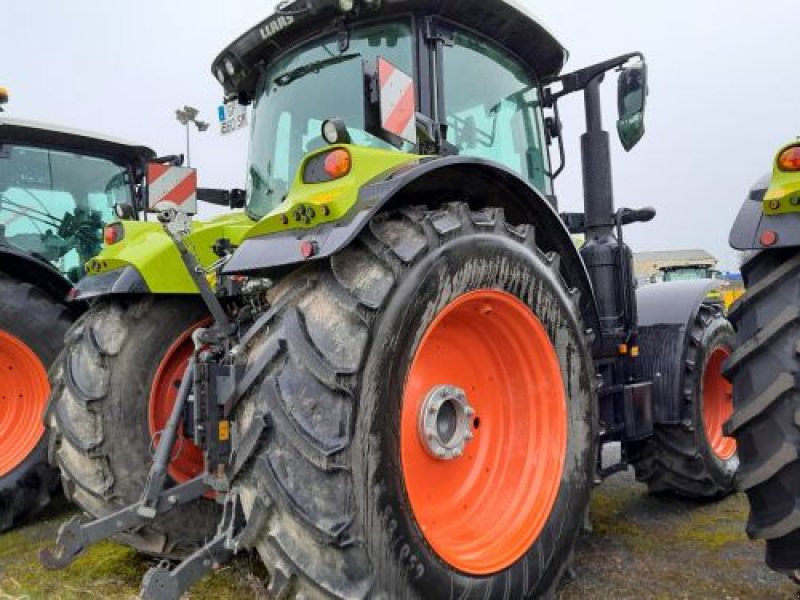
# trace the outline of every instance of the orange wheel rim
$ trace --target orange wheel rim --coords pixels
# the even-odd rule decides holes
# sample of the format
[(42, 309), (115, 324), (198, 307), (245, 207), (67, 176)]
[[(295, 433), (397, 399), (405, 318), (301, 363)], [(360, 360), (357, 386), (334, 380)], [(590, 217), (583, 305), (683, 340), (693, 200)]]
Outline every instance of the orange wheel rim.
[(714, 349), (706, 362), (703, 378), (703, 418), (706, 435), (712, 449), (719, 458), (726, 460), (732, 457), (736, 452), (737, 446), (734, 438), (728, 437), (723, 434), (723, 425), (733, 413), (732, 384), (725, 379), (722, 374), (723, 363), (730, 355), (730, 349), (721, 346)]
[(45, 430), (42, 417), (50, 390), (46, 370), (39, 358), (23, 341), (6, 332), (0, 330), (0, 477), (7, 475), (23, 462), (36, 447), (42, 438)]
[[(413, 358), (406, 381), (401, 412), (401, 460), (405, 486), (416, 522), (430, 546), (449, 565), (467, 574), (486, 575), (503, 570), (518, 560), (538, 538), (552, 511), (560, 486), (567, 445), (567, 405), (558, 357), (542, 323), (524, 302), (507, 293), (495, 290), (480, 290), (462, 295), (445, 307), (429, 326)], [(444, 418), (445, 427), (435, 430), (427, 429), (429, 410), (441, 386), (463, 391), (468, 406), (458, 414), (468, 413), (470, 430), (463, 444), (463, 454), (445, 459), (435, 456), (440, 431), (451, 432), (451, 409), (437, 413), (435, 419)]]
[[(149, 398), (148, 411), (149, 428), (154, 440), (166, 426), (176, 400), (180, 383), (193, 351), (193, 344), (191, 336), (195, 329), (205, 325), (209, 321), (205, 320), (187, 329), (168, 349), (158, 366)], [(178, 483), (182, 483), (198, 476), (204, 472), (204, 457), (202, 452), (190, 439), (185, 437), (182, 425), (179, 429), (168, 471), (169, 475)]]

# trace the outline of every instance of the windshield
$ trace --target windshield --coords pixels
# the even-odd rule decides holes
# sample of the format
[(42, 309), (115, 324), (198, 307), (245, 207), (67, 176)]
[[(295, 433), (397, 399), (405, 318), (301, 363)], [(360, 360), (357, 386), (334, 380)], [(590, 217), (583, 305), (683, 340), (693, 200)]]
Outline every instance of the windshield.
[(705, 268), (701, 268), (687, 267), (673, 270), (666, 270), (664, 273), (664, 281), (678, 281), (704, 279), (708, 279), (712, 278), (710, 272)]
[(0, 146), (0, 243), (48, 261), (73, 283), (83, 275), (83, 264), (100, 251), (102, 242), (102, 225), (113, 217), (113, 205), (119, 202), (132, 203), (131, 190), (127, 169), (105, 159), (46, 149), (8, 144)]
[(340, 51), (338, 36), (323, 37), (291, 51), (265, 68), (261, 75), (254, 108), (247, 182), (248, 214), (255, 219), (260, 219), (284, 200), (303, 155), (326, 145), (321, 136), (321, 123), (328, 118), (341, 118), (346, 123), (354, 144), (385, 149), (396, 148), (364, 131), (364, 62), (383, 57), (408, 74), (413, 74), (413, 43), (410, 23), (394, 22), (351, 28), (346, 50)]

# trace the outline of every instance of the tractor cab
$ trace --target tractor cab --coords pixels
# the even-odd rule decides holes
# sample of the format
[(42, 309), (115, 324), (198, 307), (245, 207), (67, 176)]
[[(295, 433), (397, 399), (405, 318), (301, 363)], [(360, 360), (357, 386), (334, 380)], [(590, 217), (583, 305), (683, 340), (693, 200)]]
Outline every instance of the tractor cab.
[(99, 253), (103, 243), (103, 225), (113, 219), (116, 205), (135, 205), (139, 194), (146, 161), (155, 157), (155, 153), (148, 148), (112, 138), (30, 121), (0, 117), (0, 254), (14, 254), (14, 260), (4, 257), (4, 263), (33, 260), (40, 264), (45, 263), (73, 284), (84, 274), (83, 264)]
[[(550, 144), (561, 134), (557, 114), (546, 117), (543, 108), (554, 108), (555, 97), (578, 89), (566, 89), (572, 82), (559, 82), (554, 93), (550, 88), (567, 59), (567, 52), (543, 26), (522, 8), (510, 2), (451, 1), (435, 3), (401, 0), (373, 1), (306, 0), (281, 4), (274, 15), (252, 28), (223, 51), (212, 64), (212, 72), (225, 89), (226, 97), (253, 106), (251, 147), (247, 175), (248, 214), (258, 220), (285, 203), (304, 157), (335, 142), (419, 155), (466, 156), (503, 166), (555, 204), (552, 179), (558, 174), (551, 161)], [(620, 114), (640, 119), (632, 128), (640, 127), (646, 85), (643, 68), (626, 72), (639, 94), (620, 94)], [(331, 119), (341, 124), (340, 136), (332, 125), (330, 137), (324, 134), (323, 125)], [(626, 60), (603, 68), (620, 67)]]

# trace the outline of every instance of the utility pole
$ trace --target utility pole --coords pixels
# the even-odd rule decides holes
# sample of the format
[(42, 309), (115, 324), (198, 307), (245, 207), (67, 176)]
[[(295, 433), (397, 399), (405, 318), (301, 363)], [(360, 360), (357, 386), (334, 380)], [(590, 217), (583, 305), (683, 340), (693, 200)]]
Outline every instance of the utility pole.
[(177, 121), (185, 126), (186, 134), (186, 166), (191, 167), (190, 152), (190, 123), (194, 124), (199, 132), (203, 132), (207, 130), (209, 126), (209, 123), (197, 120), (197, 116), (199, 115), (199, 109), (186, 105), (181, 109), (177, 109), (175, 112)]

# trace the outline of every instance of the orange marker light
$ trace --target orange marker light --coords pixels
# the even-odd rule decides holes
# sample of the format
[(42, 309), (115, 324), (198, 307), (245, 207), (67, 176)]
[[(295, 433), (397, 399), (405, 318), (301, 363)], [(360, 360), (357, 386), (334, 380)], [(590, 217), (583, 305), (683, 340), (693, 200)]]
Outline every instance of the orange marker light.
[(304, 259), (308, 259), (316, 254), (317, 250), (315, 243), (310, 241), (303, 241), (300, 246), (300, 252)]
[(778, 235), (775, 231), (769, 230), (765, 230), (760, 237), (760, 242), (762, 246), (767, 247), (773, 246), (778, 240)]
[(800, 146), (793, 146), (788, 148), (781, 153), (778, 158), (777, 163), (779, 169), (785, 171), (800, 171)]
[(117, 223), (113, 223), (105, 226), (103, 232), (103, 237), (104, 243), (108, 246), (118, 243), (124, 236), (124, 230), (121, 224)]
[(349, 173), (351, 169), (351, 157), (349, 152), (343, 149), (332, 150), (325, 158), (324, 163), (324, 171), (333, 178), (336, 179), (343, 177)]

